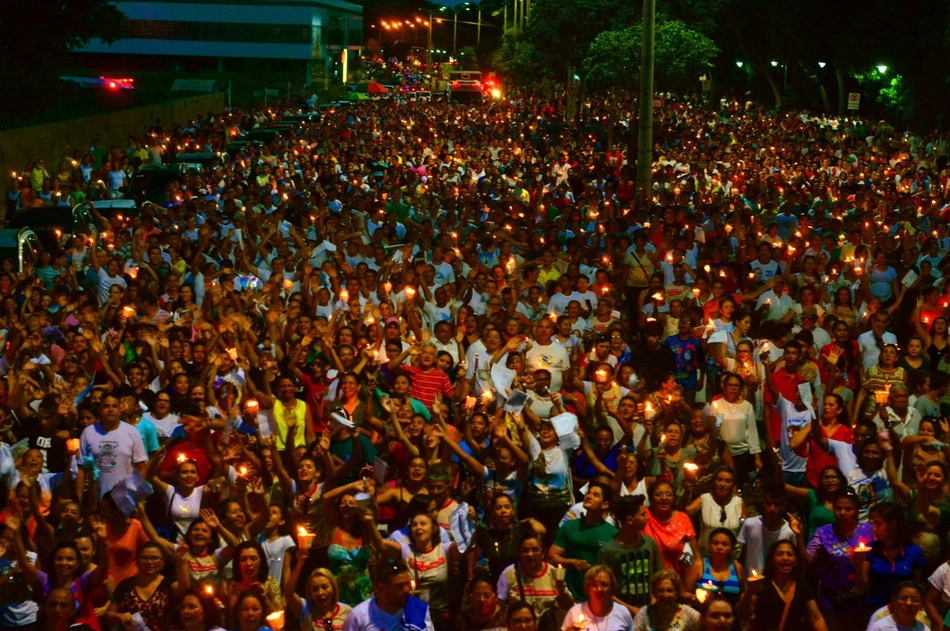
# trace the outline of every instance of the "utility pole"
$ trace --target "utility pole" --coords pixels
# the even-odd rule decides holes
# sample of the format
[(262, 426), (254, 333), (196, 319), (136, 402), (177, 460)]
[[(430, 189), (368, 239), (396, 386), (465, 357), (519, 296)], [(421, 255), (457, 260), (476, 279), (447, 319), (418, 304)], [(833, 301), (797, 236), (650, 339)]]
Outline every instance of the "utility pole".
[(478, 20), (477, 31), (477, 45), (480, 44), (481, 21), (481, 14), (482, 10), (480, 6), (479, 5), (478, 12), (478, 17), (477, 22)]
[(503, 35), (507, 30), (507, 0), (506, 0), (504, 5), (503, 8)]
[(454, 11), (453, 20), (453, 56), (455, 56), (457, 51), (457, 26), (458, 22), (457, 19), (458, 11), (457, 7)]
[(525, 13), (524, 19), (525, 25), (526, 27), (527, 25), (527, 18), (530, 12), (530, 0), (524, 0), (526, 4), (524, 13)]
[(652, 157), (653, 113), (655, 9), (657, 0), (643, 0), (643, 14), (641, 60), (641, 72), (639, 102), (639, 125), (637, 159), (637, 192), (643, 195), (649, 196), (652, 184)]
[(433, 26), (432, 21), (433, 20), (431, 11), (429, 11), (428, 30), (427, 51), (427, 55), (426, 70), (427, 74), (431, 75), (432, 69), (432, 63), (431, 59), (432, 51), (432, 30)]

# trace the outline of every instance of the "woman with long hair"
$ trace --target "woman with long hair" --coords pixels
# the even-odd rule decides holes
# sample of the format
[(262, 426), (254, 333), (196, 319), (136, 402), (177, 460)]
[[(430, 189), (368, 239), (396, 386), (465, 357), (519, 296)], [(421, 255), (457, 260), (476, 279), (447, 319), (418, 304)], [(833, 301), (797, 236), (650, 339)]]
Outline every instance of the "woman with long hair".
[(557, 579), (555, 568), (551, 567), (545, 560), (545, 551), (542, 537), (531, 531), (523, 535), (519, 543), (519, 561), (505, 568), (497, 583), (499, 592), (498, 597), (504, 602), (528, 602), (534, 609), (540, 630), (544, 631), (557, 628), (555, 615), (558, 607), (565, 611), (575, 604), (564, 580)]
[(916, 484), (912, 487), (899, 478), (892, 451), (888, 451), (885, 463), (885, 467), (890, 485), (896, 500), (906, 507), (907, 522), (911, 530), (913, 543), (920, 547), (927, 562), (927, 572), (934, 570), (942, 559), (943, 541), (947, 535), (943, 516), (950, 512), (950, 498), (946, 494), (947, 468), (943, 463), (937, 460), (932, 460), (919, 468), (915, 468)]
[(102, 617), (102, 622), (107, 625), (116, 625), (131, 628), (133, 614), (140, 614), (149, 629), (159, 629), (166, 628), (175, 605), (175, 592), (179, 584), (162, 574), (165, 564), (165, 557), (159, 543), (147, 542), (140, 547), (136, 559), (137, 574), (124, 580), (117, 585), (107, 612)]
[(829, 629), (837, 631), (847, 628), (853, 618), (861, 613), (864, 607), (864, 596), (857, 588), (855, 576), (856, 571), (853, 562), (854, 550), (862, 544), (868, 546), (873, 539), (872, 525), (858, 521), (860, 507), (858, 497), (850, 487), (846, 487), (838, 493), (833, 503), (835, 523), (819, 527), (806, 545), (803, 524), (793, 516), (788, 524), (795, 535), (798, 548), (798, 559), (806, 566), (815, 566), (818, 576), (817, 602)]
[(802, 574), (802, 565), (796, 545), (791, 541), (781, 540), (773, 543), (766, 555), (763, 577), (748, 580), (739, 605), (740, 617), (745, 620), (752, 620), (752, 630), (757, 631), (795, 631), (809, 629), (813, 631), (827, 631), (827, 626), (817, 604), (814, 590)]
[[(469, 580), (485, 572), (496, 581), (505, 569), (519, 560), (519, 543), (526, 534), (534, 530), (543, 536), (544, 530), (536, 520), (529, 519), (519, 522), (516, 515), (515, 506), (511, 498), (503, 492), (497, 490), (490, 498), (483, 524), (479, 524), (472, 537), (472, 553), (467, 555)], [(480, 559), (484, 559), (487, 567), (482, 566)]]
[(837, 494), (846, 484), (846, 480), (843, 474), (837, 466), (827, 466), (820, 470), (818, 488), (804, 488), (785, 483), (785, 490), (790, 496), (805, 504), (806, 538), (810, 540), (816, 529), (821, 526), (834, 523), (833, 500)]
[(878, 411), (881, 405), (878, 401), (877, 397), (889, 391), (890, 385), (906, 383), (906, 371), (899, 366), (900, 352), (895, 344), (885, 344), (881, 350), (878, 364), (868, 369), (857, 395), (852, 414), (852, 426), (860, 419), (868, 419), (873, 417)]
[(231, 579), (227, 584), (225, 594), (227, 598), (226, 605), (229, 609), (233, 607), (239, 594), (250, 589), (258, 589), (265, 597), (270, 610), (279, 609), (282, 603), (280, 582), (270, 575), (266, 556), (260, 544), (253, 541), (245, 541), (240, 543), (235, 547), (231, 564)]
[(683, 599), (690, 603), (697, 602), (695, 591), (697, 585), (701, 586), (714, 585), (716, 590), (710, 590), (722, 595), (734, 604), (738, 603), (742, 586), (745, 576), (744, 568), (734, 559), (738, 541), (735, 533), (730, 528), (716, 528), (710, 534), (707, 540), (707, 546), (701, 563), (695, 563), (688, 569), (684, 582)]
[(297, 562), (293, 571), (284, 585), (284, 591), (287, 596), (287, 610), (292, 617), (301, 620), (301, 631), (313, 631), (317, 629), (324, 631), (340, 631), (352, 610), (350, 606), (339, 601), (339, 585), (333, 573), (325, 568), (316, 568), (309, 574), (304, 591), (305, 597), (301, 597), (295, 593), (295, 587), (298, 583), (303, 568), (310, 553), (309, 548), (297, 548)]
[[(726, 528), (736, 536), (746, 516), (746, 512), (743, 500), (736, 492), (735, 473), (729, 466), (720, 466), (713, 474), (712, 490), (692, 500), (683, 510), (692, 518), (697, 517), (700, 525), (699, 544), (699, 555), (704, 557), (710, 554), (709, 542), (712, 531)], [(688, 490), (692, 485), (692, 475), (683, 480)]]
[(870, 521), (875, 539), (870, 545), (870, 551), (860, 551), (855, 554), (854, 560), (857, 572), (856, 577), (859, 590), (866, 592), (866, 601), (869, 615), (889, 602), (891, 592), (900, 583), (907, 580), (920, 581), (926, 562), (921, 548), (912, 543), (905, 510), (893, 502), (885, 502), (870, 508)]
[(265, 599), (258, 590), (249, 590), (240, 594), (232, 611), (230, 628), (236, 631), (271, 631), (266, 620), (270, 612)]

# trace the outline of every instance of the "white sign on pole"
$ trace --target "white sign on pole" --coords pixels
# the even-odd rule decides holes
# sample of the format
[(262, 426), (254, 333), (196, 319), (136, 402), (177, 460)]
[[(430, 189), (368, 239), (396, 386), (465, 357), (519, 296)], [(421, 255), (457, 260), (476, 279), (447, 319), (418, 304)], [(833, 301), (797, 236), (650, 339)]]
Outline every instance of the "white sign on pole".
[(860, 93), (852, 93), (854, 92), (848, 94), (848, 110), (858, 110), (860, 102)]

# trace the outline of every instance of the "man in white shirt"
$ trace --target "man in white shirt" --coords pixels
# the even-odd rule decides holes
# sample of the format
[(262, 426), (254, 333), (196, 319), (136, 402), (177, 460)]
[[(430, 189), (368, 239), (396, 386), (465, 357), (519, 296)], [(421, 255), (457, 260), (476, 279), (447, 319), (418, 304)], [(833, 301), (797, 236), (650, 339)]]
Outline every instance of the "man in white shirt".
[(881, 351), (885, 345), (898, 343), (895, 334), (885, 331), (890, 317), (885, 313), (878, 311), (871, 317), (871, 330), (860, 335), (857, 339), (861, 356), (861, 360), (865, 371), (878, 364)]
[(342, 631), (434, 631), (428, 606), (425, 602), (411, 595), (413, 580), (406, 565), (401, 562), (383, 562), (378, 565), (376, 573), (377, 579), (374, 591), (374, 597), (365, 601), (354, 607), (344, 624)]
[(765, 318), (769, 320), (781, 320), (789, 311), (794, 303), (791, 297), (785, 293), (785, 279), (780, 276), (774, 278), (774, 284), (772, 288), (759, 296), (756, 306), (758, 308), (767, 308)]
[[(100, 472), (98, 480), (100, 499), (135, 470), (144, 476), (147, 459), (147, 455), (142, 438), (138, 430), (133, 426), (121, 421), (119, 398), (113, 394), (107, 394), (102, 398), (100, 406), (101, 420), (84, 428), (80, 438), (80, 458), (84, 461), (87, 456), (91, 456)], [(79, 467), (76, 484), (78, 489), (84, 489), (86, 471), (85, 467)]]
[(555, 329), (555, 325), (550, 318), (542, 318), (536, 325), (531, 348), (527, 351), (525, 360), (529, 369), (533, 370), (544, 369), (549, 370), (551, 377), (550, 390), (555, 392), (561, 389), (563, 374), (570, 366), (570, 357), (566, 348), (552, 340)]

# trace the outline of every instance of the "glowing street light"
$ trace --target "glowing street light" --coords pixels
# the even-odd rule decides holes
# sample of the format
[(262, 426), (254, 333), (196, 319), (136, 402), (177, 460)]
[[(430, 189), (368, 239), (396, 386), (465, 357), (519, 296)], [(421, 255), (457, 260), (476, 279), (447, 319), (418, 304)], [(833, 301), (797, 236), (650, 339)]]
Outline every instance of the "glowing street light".
[(776, 67), (780, 64), (776, 61), (771, 61), (770, 63), (772, 67)]
[(826, 62), (821, 62), (821, 60), (818, 64), (820, 68), (824, 68), (827, 65)]
[(744, 63), (741, 61), (736, 61), (736, 66), (741, 69), (743, 67)]
[(887, 65), (882, 64), (876, 66), (877, 71), (881, 74), (886, 74), (888, 67)]

